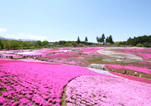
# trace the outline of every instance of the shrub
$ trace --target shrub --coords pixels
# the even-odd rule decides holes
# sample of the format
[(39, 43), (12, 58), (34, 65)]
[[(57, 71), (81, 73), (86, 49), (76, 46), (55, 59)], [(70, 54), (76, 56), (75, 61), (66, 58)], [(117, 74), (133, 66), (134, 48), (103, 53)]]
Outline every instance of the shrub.
[(140, 47), (142, 47), (144, 45), (139, 43), (135, 46)]

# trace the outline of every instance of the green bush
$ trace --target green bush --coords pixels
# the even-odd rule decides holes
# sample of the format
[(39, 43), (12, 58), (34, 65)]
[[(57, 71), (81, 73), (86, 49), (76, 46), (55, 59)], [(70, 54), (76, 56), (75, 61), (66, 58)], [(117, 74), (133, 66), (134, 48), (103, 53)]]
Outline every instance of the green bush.
[(135, 46), (140, 47), (142, 47), (144, 45), (139, 43)]

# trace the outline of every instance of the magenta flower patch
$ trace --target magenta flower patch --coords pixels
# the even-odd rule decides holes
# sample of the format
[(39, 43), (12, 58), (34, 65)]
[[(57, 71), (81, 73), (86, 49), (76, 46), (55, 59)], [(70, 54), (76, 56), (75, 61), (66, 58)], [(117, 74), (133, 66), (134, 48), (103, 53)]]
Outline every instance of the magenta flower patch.
[[(0, 87), (4, 90), (2, 91), (1, 92), (2, 104), (8, 105), (8, 103), (12, 103), (10, 105), (18, 104), (23, 105), (32, 105), (32, 103), (34, 103), (40, 105), (51, 106), (53, 105), (58, 106), (60, 105), (63, 89), (64, 86), (71, 80), (76, 77), (78, 77), (84, 75), (102, 75), (88, 70), (84, 67), (75, 66), (67, 65), (57, 65), (43, 64), (35, 63), (21, 62), (15, 61), (17, 62), (11, 62), (10, 60), (10, 63), (2, 63), (0, 69)], [(6, 98), (10, 98), (11, 99), (6, 99)]]
[(124, 69), (137, 71), (149, 74), (151, 74), (151, 69), (149, 69), (146, 67), (137, 67), (132, 65), (130, 66), (114, 65), (112, 64), (107, 64), (104, 66), (108, 69)]

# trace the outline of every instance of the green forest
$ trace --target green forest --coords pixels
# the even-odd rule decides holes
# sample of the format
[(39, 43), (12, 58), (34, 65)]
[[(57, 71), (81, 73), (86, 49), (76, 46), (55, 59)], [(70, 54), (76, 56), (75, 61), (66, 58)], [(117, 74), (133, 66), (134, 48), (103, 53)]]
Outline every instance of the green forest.
[(151, 47), (151, 35), (147, 36), (147, 35), (131, 38), (131, 37), (127, 39), (127, 41), (114, 42), (111, 34), (110, 36), (109, 36), (105, 38), (105, 36), (103, 33), (101, 37), (98, 37), (97, 35), (96, 39), (97, 43), (88, 42), (88, 37), (84, 37), (86, 38), (82, 41), (81, 41), (79, 36), (78, 35), (77, 41), (65, 41), (61, 40), (63, 41), (50, 42), (46, 40), (42, 41), (39, 40), (35, 41), (27, 41), (15, 40), (11, 40), (3, 39), (5, 40), (0, 39), (0, 50), (5, 49), (5, 50), (16, 49), (32, 49), (39, 48), (56, 47), (68, 47), (75, 46), (73, 47), (80, 46), (129, 46), (146, 47)]

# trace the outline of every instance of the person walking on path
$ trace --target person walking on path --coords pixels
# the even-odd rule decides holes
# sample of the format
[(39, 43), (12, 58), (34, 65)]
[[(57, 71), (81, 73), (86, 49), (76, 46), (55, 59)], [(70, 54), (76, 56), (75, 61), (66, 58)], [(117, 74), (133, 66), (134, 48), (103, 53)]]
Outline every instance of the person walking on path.
[(112, 69), (112, 72), (114, 72), (114, 69)]
[(137, 76), (137, 72), (135, 72), (135, 76)]
[(142, 74), (140, 74), (139, 77), (142, 77)]
[(127, 73), (126, 69), (125, 71), (125, 75)]

